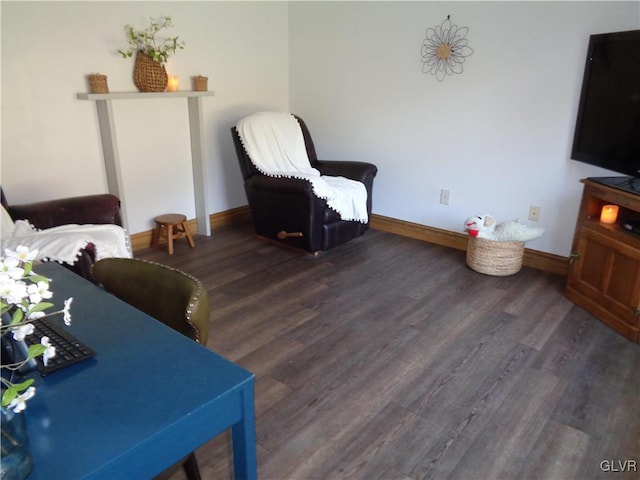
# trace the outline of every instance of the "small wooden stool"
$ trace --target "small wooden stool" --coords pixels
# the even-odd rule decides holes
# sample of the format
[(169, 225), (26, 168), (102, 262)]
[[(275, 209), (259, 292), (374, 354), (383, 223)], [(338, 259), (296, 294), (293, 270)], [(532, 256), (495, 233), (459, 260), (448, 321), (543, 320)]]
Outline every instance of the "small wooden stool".
[(173, 243), (174, 239), (186, 237), (191, 248), (195, 247), (195, 244), (186, 224), (186, 216), (181, 214), (167, 214), (154, 217), (155, 227), (153, 234), (151, 246), (155, 246), (158, 244), (163, 226), (166, 230), (166, 235), (168, 246), (168, 252), (171, 256), (174, 252)]

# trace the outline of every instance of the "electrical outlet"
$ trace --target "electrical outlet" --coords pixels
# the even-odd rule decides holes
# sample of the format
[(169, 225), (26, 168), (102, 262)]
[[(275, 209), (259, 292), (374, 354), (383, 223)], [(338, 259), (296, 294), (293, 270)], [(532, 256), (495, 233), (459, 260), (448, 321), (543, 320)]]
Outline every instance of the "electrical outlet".
[(449, 190), (445, 189), (441, 189), (440, 199), (440, 203), (444, 205), (448, 205), (449, 204), (450, 192)]
[(540, 207), (538, 206), (533, 206), (533, 204), (530, 208), (528, 219), (532, 221), (539, 221), (540, 215)]

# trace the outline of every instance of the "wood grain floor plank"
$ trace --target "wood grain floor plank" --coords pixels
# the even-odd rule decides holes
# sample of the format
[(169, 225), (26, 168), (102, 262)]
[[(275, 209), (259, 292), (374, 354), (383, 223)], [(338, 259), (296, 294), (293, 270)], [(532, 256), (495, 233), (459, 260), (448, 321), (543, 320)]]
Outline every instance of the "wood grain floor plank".
[[(427, 423), (423, 418), (400, 406), (394, 402), (390, 402), (381, 410), (380, 414), (373, 417), (360, 429), (352, 430), (344, 443), (342, 449), (336, 453), (335, 458), (330, 462), (331, 468), (329, 475), (334, 478), (412, 478), (402, 474), (396, 469), (397, 459), (400, 453), (396, 448), (403, 436), (410, 431), (417, 431), (417, 425)], [(386, 476), (390, 470), (394, 471), (392, 477)]]
[(453, 478), (466, 478), (473, 476), (480, 478), (517, 478), (525, 463), (533, 443), (535, 443), (563, 390), (563, 385), (559, 378), (542, 370), (529, 369), (504, 399), (473, 444), (456, 464), (441, 465), (442, 469)]
[(441, 432), (429, 442), (429, 448), (425, 450), (423, 458), (411, 467), (411, 471), (400, 470), (416, 478), (442, 478), (473, 446), (477, 438), (487, 429), (491, 431), (492, 420), (497, 411), (521, 379), (522, 371), (527, 371), (532, 358), (531, 350), (523, 346), (516, 346), (504, 356), (498, 364), (491, 369), (491, 373), (483, 377), (470, 374), (464, 377), (471, 382), (467, 386), (457, 381), (450, 392), (445, 392), (439, 402), (432, 401), (430, 407), (417, 413), (426, 419), (433, 419), (432, 423), (438, 423), (442, 428)]
[(590, 436), (583, 432), (552, 420), (547, 420), (530, 453), (524, 461), (521, 471), (516, 474), (514, 478), (529, 479), (551, 479), (580, 478), (582, 464), (588, 456), (588, 449), (590, 441)]
[(382, 410), (388, 399), (393, 397), (397, 378), (402, 384), (402, 377), (410, 373), (411, 367), (403, 362), (395, 360), (390, 362), (374, 361), (355, 370), (335, 382), (312, 403), (307, 403), (303, 414), (289, 419), (286, 426), (282, 421), (277, 422), (280, 427), (280, 434), (276, 439), (271, 430), (263, 436), (258, 428), (258, 442), (271, 452), (263, 464), (266, 477), (277, 475), (283, 472), (289, 478), (295, 477), (304, 478), (313, 477), (320, 470), (332, 464), (332, 460), (343, 447), (343, 443), (353, 430), (359, 429)]

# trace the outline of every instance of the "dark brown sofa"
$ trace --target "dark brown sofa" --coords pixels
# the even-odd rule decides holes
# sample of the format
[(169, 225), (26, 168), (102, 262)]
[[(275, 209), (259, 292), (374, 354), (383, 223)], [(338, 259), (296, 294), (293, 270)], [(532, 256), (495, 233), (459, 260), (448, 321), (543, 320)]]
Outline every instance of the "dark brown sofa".
[[(28, 220), (36, 229), (44, 229), (67, 224), (113, 224), (122, 226), (122, 220), (120, 212), (120, 201), (116, 196), (109, 194), (101, 194), (66, 198), (27, 204), (11, 205), (7, 202), (4, 192), (0, 187), (1, 203), (14, 221), (21, 220)], [(91, 268), (95, 260), (95, 249), (93, 244), (88, 244), (86, 248), (82, 250), (76, 262), (72, 265), (64, 265), (76, 273), (92, 281)]]

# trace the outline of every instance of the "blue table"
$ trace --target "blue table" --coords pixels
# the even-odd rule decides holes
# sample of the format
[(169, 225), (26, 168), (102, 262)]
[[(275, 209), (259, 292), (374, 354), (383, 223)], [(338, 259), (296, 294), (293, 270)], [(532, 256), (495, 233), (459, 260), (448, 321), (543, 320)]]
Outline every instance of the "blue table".
[(51, 287), (56, 305), (61, 307), (63, 300), (73, 295), (72, 313), (73, 321), (68, 330), (96, 352), (94, 359), (68, 367), (45, 377), (34, 398), (29, 401), (26, 416), (35, 468), (30, 478), (34, 480), (115, 479), (147, 479), (161, 472), (226, 429), (232, 428), (233, 459), (236, 478), (257, 478), (253, 387), (254, 375), (133, 308), (57, 264), (36, 265), (34, 271), (52, 278)]

